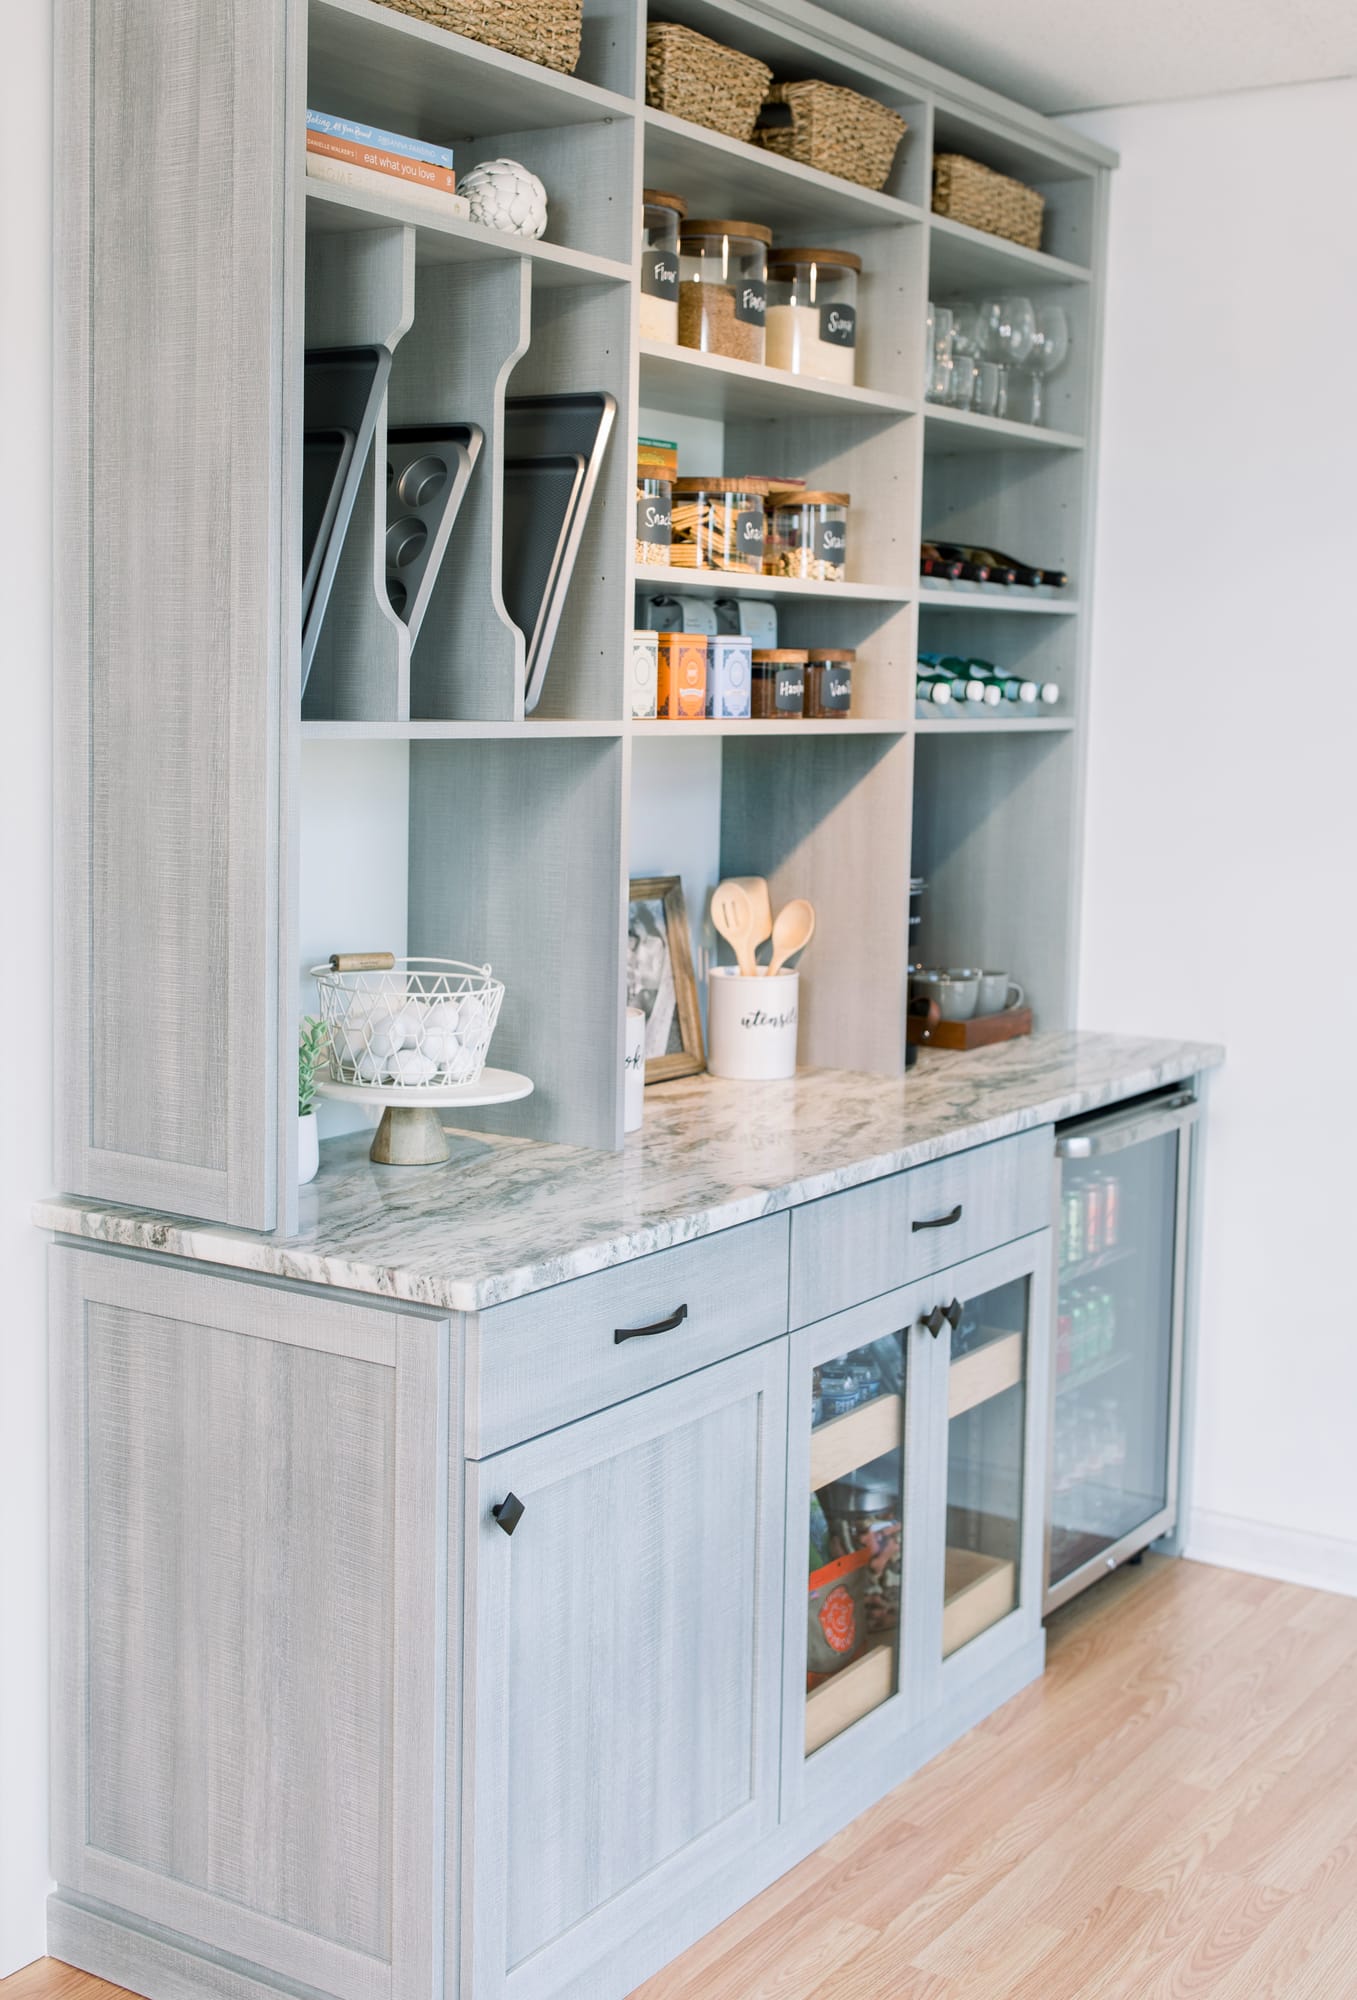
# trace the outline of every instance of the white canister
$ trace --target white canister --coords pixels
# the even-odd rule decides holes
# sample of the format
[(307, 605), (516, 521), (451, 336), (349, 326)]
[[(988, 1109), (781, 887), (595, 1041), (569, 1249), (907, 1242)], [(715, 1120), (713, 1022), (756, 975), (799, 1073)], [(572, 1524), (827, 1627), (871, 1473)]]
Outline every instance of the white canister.
[(629, 711), (632, 719), (655, 719), (657, 715), (658, 636), (655, 631), (637, 629), (633, 632), (629, 689)]
[(624, 1070), (624, 1132), (631, 1132), (641, 1127), (643, 1120), (645, 1077), (645, 1016), (642, 1009), (628, 1006), (626, 1010)]
[(734, 967), (712, 967), (708, 978), (708, 1067), (711, 1075), (740, 1080), (773, 1080), (793, 1077), (796, 1069), (799, 986), (799, 973), (794, 970), (772, 976), (743, 977)]

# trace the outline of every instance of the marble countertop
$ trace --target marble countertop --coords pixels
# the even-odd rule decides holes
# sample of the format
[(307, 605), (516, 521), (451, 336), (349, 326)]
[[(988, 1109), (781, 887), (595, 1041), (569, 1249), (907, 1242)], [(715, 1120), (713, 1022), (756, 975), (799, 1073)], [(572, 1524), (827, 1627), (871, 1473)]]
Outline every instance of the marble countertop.
[(1219, 1065), (1225, 1052), (1215, 1045), (1080, 1032), (1041, 1035), (963, 1054), (928, 1051), (904, 1077), (805, 1069), (788, 1083), (742, 1084), (701, 1076), (649, 1089), (644, 1126), (618, 1154), (525, 1140), (454, 1134), (450, 1161), (434, 1168), (381, 1168), (368, 1161), (366, 1132), (326, 1143), (317, 1180), (300, 1191), (300, 1226), (295, 1236), (265, 1235), (57, 1195), (37, 1205), (35, 1218), (43, 1227), (90, 1240), (453, 1310), (475, 1311), (998, 1138), (1095, 1109)]

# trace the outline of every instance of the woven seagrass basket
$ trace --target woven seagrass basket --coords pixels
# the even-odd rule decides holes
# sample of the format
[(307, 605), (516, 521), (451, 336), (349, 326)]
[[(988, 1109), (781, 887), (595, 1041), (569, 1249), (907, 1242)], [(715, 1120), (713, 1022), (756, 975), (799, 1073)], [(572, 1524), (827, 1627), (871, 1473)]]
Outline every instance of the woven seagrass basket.
[(935, 157), (932, 211), (973, 228), (994, 234), (1034, 250), (1040, 248), (1045, 198), (1038, 192), (963, 155), (947, 153)]
[(580, 56), (583, 0), (381, 0), (383, 4), (425, 22), (561, 72), (573, 74)]
[(772, 73), (766, 64), (678, 24), (654, 21), (647, 28), (646, 101), (652, 107), (742, 141), (750, 140)]
[(769, 91), (753, 138), (761, 147), (824, 172), (880, 191), (889, 177), (898, 145), (908, 129), (904, 120), (891, 109), (850, 89), (813, 79), (773, 85)]

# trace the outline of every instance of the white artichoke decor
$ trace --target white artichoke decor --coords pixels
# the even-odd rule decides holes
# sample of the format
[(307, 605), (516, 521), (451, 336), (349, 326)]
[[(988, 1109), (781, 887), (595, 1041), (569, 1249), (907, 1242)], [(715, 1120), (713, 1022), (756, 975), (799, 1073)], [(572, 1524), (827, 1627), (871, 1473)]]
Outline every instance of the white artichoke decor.
[(520, 163), (502, 158), (481, 163), (458, 181), (458, 190), (469, 202), (471, 219), (488, 227), (531, 238), (541, 238), (548, 218), (546, 191), (541, 180)]

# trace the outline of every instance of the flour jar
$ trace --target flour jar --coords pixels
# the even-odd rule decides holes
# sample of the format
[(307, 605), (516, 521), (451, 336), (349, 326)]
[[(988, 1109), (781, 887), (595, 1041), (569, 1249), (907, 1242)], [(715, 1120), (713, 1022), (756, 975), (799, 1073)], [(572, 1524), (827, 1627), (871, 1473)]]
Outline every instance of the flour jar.
[(679, 313), (679, 228), (686, 211), (686, 204), (679, 196), (652, 189), (643, 190), (643, 221), (640, 272), (639, 329), (640, 338), (677, 344)]
[(771, 976), (743, 977), (735, 967), (712, 967), (708, 976), (708, 1068), (711, 1075), (739, 1080), (776, 1080), (794, 1077), (796, 1069), (799, 989), (799, 972), (794, 970)]
[(854, 384), (857, 313), (857, 283), (862, 261), (852, 252), (814, 248), (774, 249), (769, 260), (765, 358), (767, 366), (848, 385)]
[(679, 341), (683, 346), (743, 361), (762, 364), (765, 357), (765, 322), (767, 295), (767, 259), (772, 231), (752, 222), (725, 220), (688, 220), (680, 227)]

